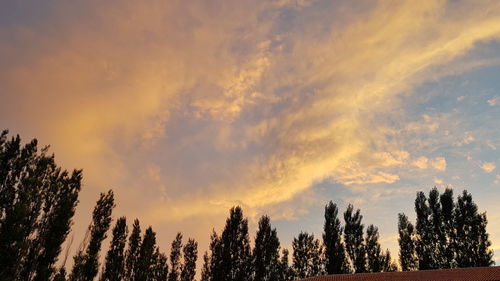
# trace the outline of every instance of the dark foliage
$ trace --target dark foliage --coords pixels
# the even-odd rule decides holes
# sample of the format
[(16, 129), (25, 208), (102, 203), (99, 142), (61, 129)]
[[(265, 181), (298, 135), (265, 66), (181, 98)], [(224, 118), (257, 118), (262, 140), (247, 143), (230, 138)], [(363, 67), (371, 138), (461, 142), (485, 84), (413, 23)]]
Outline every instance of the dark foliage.
[(52, 277), (56, 271), (54, 266), (61, 251), (61, 246), (68, 234), (71, 226), (82, 178), (81, 170), (75, 170), (70, 174), (56, 165), (53, 155), (47, 155), (48, 147), (38, 151), (37, 140), (33, 140), (22, 147), (19, 135), (8, 140), (8, 131), (0, 132), (0, 280), (46, 280)]
[(171, 245), (170, 264), (170, 271), (168, 276), (168, 280), (171, 281), (179, 281), (181, 274), (181, 261), (182, 239), (182, 235), (181, 233), (177, 233), (176, 237), (172, 243)]
[(113, 234), (111, 243), (106, 257), (104, 269), (101, 278), (102, 281), (122, 281), (125, 275), (124, 269), (125, 261), (125, 255), (124, 251), (127, 237), (127, 233), (126, 218), (121, 216), (117, 221), (115, 226), (113, 230)]
[(128, 247), (125, 258), (125, 276), (124, 280), (131, 281), (135, 280), (136, 270), (139, 258), (140, 249), (141, 245), (141, 231), (139, 219), (135, 219), (130, 237), (129, 236)]
[(102, 242), (106, 237), (106, 233), (110, 227), (111, 219), (111, 214), (114, 207), (114, 196), (111, 190), (106, 193), (107, 194), (101, 193), (100, 198), (97, 202), (93, 212), (93, 220), (89, 227), (90, 238), (88, 243), (85, 243), (84, 248), (80, 250), (74, 258), (74, 264), (72, 272), (69, 279), (72, 281), (90, 281), (94, 279), (98, 272), (99, 266), (99, 254)]
[(409, 271), (418, 270), (418, 257), (416, 253), (415, 244), (415, 232), (414, 227), (408, 220), (407, 216), (401, 213), (398, 216), (398, 225), (399, 239), (398, 239), (400, 251), (399, 254), (399, 259), (401, 267), (403, 271)]
[(325, 249), (325, 269), (327, 274), (341, 274), (350, 272), (348, 261), (347, 261), (344, 243), (342, 240), (342, 235), (343, 229), (341, 226), (340, 220), (338, 217), (338, 206), (331, 201), (325, 206), (325, 215), (324, 213), (325, 220), (323, 238), (323, 242)]
[(362, 273), (366, 272), (366, 248), (363, 237), (363, 230), (364, 226), (361, 222), (362, 220), (362, 216), (358, 208), (354, 214), (353, 211), (353, 207), (350, 203), (347, 209), (344, 214), (345, 225), (344, 232), (344, 237), (347, 250), (355, 273)]
[(278, 238), (276, 229), (271, 227), (269, 216), (263, 216), (260, 220), (258, 229), (255, 240), (255, 246), (253, 250), (253, 263), (254, 281), (279, 281), (279, 257), (280, 243)]
[(323, 262), (322, 258), (323, 254), (322, 247), (318, 239), (315, 239), (313, 234), (309, 234), (305, 232), (301, 232), (292, 242), (293, 252), (293, 268), (295, 277), (301, 279), (316, 276), (324, 273), (323, 266)]
[(198, 243), (193, 239), (188, 239), (188, 241), (184, 247), (183, 250), (184, 262), (182, 266), (181, 275), (181, 281), (193, 281), (195, 277), (196, 271), (196, 264), (198, 252)]

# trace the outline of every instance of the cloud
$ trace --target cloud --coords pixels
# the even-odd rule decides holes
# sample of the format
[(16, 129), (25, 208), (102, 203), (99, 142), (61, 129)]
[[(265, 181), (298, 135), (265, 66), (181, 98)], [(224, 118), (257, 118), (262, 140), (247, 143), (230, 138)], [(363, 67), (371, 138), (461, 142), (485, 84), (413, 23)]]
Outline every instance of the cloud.
[[(409, 148), (401, 141), (402, 131), (386, 120), (395, 120), (402, 115), (399, 97), (409, 94), (416, 85), (448, 75), (447, 67), (483, 42), (498, 39), (500, 4), (477, 5), (466, 2), (429, 1), (417, 5), (412, 1), (381, 1), (362, 12), (344, 4), (351, 13), (342, 13), (337, 17), (331, 15), (330, 1), (284, 1), (272, 3), (265, 1), (220, 1), (208, 4), (203, 1), (152, 1), (147, 5), (137, 0), (115, 4), (92, 1), (82, 7), (61, 3), (35, 26), (1, 29), (0, 58), (10, 63), (0, 73), (1, 94), (8, 95), (11, 104), (0, 106), (2, 116), (17, 116), (16, 112), (30, 112), (14, 120), (25, 130), (51, 144), (61, 161), (69, 167), (83, 167), (90, 187), (97, 190), (110, 186), (124, 188), (124, 200), (134, 201), (151, 221), (166, 221), (222, 214), (232, 205), (239, 204), (250, 210), (261, 210), (288, 201), (309, 190), (314, 184), (331, 179), (346, 186), (396, 183), (410, 160)], [(446, 171), (446, 158), (417, 158), (412, 164), (422, 169), (431, 167), (439, 171)], [(439, 131), (439, 123), (429, 115), (422, 115), (423, 123), (407, 124), (406, 129)], [(1, 125), (13, 121), (5, 117)]]
[(445, 171), (447, 166), (447, 163), (445, 158), (443, 157), (437, 157), (431, 162), (431, 166), (435, 169), (439, 171)]
[(468, 133), (465, 133), (467, 134), (463, 137), (464, 138), (458, 141), (455, 141), (453, 144), (454, 146), (459, 147), (469, 144), (475, 141), (476, 140), (473, 136)]
[(447, 166), (446, 158), (442, 157), (435, 157), (433, 160), (423, 156), (416, 159), (412, 162), (412, 165), (420, 169), (427, 169), (431, 167), (438, 171), (445, 171)]
[(487, 103), (491, 106), (495, 106), (500, 105), (500, 97), (496, 97), (496, 96), (492, 98), (488, 100), (487, 99)]
[(496, 165), (494, 163), (490, 162), (486, 162), (481, 165), (481, 169), (487, 173), (491, 173), (494, 169), (495, 171)]
[(428, 168), (428, 164), (429, 160), (427, 157), (420, 157), (413, 161), (413, 165), (419, 168), (420, 169), (426, 169)]

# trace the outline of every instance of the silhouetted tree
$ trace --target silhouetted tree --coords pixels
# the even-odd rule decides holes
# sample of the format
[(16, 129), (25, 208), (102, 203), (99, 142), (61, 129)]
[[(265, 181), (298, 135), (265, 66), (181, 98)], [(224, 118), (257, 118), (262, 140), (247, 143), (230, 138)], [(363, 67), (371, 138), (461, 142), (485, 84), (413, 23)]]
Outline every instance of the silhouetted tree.
[(61, 250), (61, 246), (69, 232), (76, 205), (82, 177), (80, 170), (74, 170), (71, 175), (56, 165), (53, 155), (47, 156), (48, 147), (44, 148), (39, 152), (36, 139), (21, 147), (21, 140), (19, 136), (7, 140), (8, 130), (0, 132), (0, 280), (48, 280), (55, 272), (54, 265)]
[(211, 235), (210, 250), (210, 256), (206, 260), (204, 256), (204, 262), (209, 262), (205, 264), (203, 269), (202, 276), (203, 280), (212, 281), (224, 280), (226, 272), (224, 268), (222, 253), (222, 243), (220, 238), (214, 230)]
[[(367, 229), (366, 238), (366, 246), (367, 262), (367, 266), (368, 272), (380, 272), (384, 270), (384, 260), (385, 256), (382, 255), (381, 247), (379, 243), (379, 237), (378, 228), (370, 224)], [(390, 264), (390, 259), (389, 262)]]
[(456, 235), (455, 216), (454, 212), (455, 206), (453, 195), (453, 190), (448, 187), (440, 197), (440, 199), (442, 210), (442, 227), (441, 234), (439, 238), (440, 252), (442, 254), (444, 262), (443, 265), (444, 268), (452, 268), (456, 267), (456, 263), (455, 254), (457, 249), (456, 244)]
[(294, 275), (293, 268), (289, 266), (289, 252), (287, 249), (283, 249), (281, 257), (279, 261), (279, 265), (278, 270), (279, 268), (279, 275), (278, 273), (279, 278), (278, 280), (288, 281), (294, 279)]
[(344, 232), (344, 238), (346, 246), (347, 252), (349, 255), (355, 273), (362, 273), (366, 272), (366, 250), (364, 241), (363, 236), (363, 232), (364, 225), (360, 223), (362, 220), (362, 216), (358, 208), (353, 215), (353, 207), (350, 203), (347, 209), (344, 214), (345, 225)]
[(212, 280), (211, 275), (212, 275), (211, 268), (211, 262), (210, 257), (207, 251), (206, 251), (203, 256), (203, 266), (202, 268), (200, 281), (208, 281)]
[(193, 239), (188, 239), (188, 241), (184, 247), (183, 250), (184, 262), (182, 266), (181, 275), (181, 281), (193, 281), (196, 274), (196, 264), (198, 252), (197, 247), (198, 249), (198, 243)]
[(139, 220), (135, 219), (130, 237), (128, 243), (128, 248), (126, 252), (125, 261), (125, 275), (124, 280), (131, 281), (135, 280), (135, 275), (139, 257), (141, 244), (141, 230)]
[(165, 254), (161, 253), (160, 252), (158, 247), (157, 246), (155, 252), (154, 256), (156, 260), (154, 266), (153, 264), (152, 276), (151, 280), (158, 281), (167, 281), (168, 279), (168, 267), (167, 258)]
[(382, 271), (385, 272), (393, 272), (398, 270), (397, 266), (392, 260), (389, 250), (387, 249), (385, 253), (386, 254), (382, 256)]
[(156, 235), (152, 228), (148, 227), (145, 232), (140, 248), (136, 266), (135, 269), (135, 281), (152, 281), (154, 276), (154, 268), (157, 262), (156, 251)]
[(436, 260), (435, 255), (434, 233), (431, 218), (431, 210), (428, 205), (426, 195), (422, 192), (418, 192), (415, 202), (415, 209), (417, 217), (416, 222), (416, 232), (418, 236), (416, 246), (416, 250), (419, 261), (418, 260), (419, 270), (437, 269), (438, 267)]
[(72, 272), (70, 276), (70, 280), (75, 281), (90, 281), (94, 279), (98, 272), (99, 264), (99, 254), (102, 242), (106, 237), (106, 233), (110, 226), (111, 220), (111, 214), (114, 207), (114, 196), (111, 190), (107, 194), (101, 193), (100, 198), (97, 203), (93, 212), (93, 220), (89, 227), (90, 239), (84, 250), (79, 251), (74, 258), (74, 264)]
[(324, 213), (325, 220), (323, 237), (323, 241), (325, 248), (325, 269), (327, 274), (336, 274), (349, 273), (350, 271), (348, 262), (346, 256), (345, 247), (342, 238), (343, 229), (338, 216), (338, 206), (331, 201), (325, 206), (325, 215)]
[(182, 240), (182, 235), (181, 233), (177, 233), (176, 237), (174, 240), (171, 245), (170, 264), (170, 270), (168, 278), (169, 281), (179, 281), (181, 273), (181, 260)]
[(493, 254), (489, 248), (491, 245), (486, 230), (487, 220), (485, 213), (478, 213), (477, 205), (473, 202), (471, 194), (464, 190), (461, 196), (459, 196), (455, 213), (456, 218), (457, 240), (457, 267), (482, 267), (489, 266), (493, 264), (492, 258)]
[(238, 280), (245, 281), (250, 280), (252, 276), (251, 267), (251, 254), (248, 231), (248, 220), (243, 218), (243, 212), (239, 206), (231, 208), (229, 217), (226, 221), (225, 227), (220, 238), (221, 263), (222, 275), (222, 279), (212, 279), (215, 281), (227, 281)]
[(279, 255), (280, 243), (278, 238), (276, 229), (271, 227), (269, 216), (263, 216), (259, 221), (259, 226), (255, 240), (255, 246), (253, 250), (253, 263), (254, 281), (275, 281), (279, 280)]
[(434, 268), (449, 268), (450, 263), (446, 259), (445, 252), (448, 247), (448, 243), (444, 227), (443, 218), (442, 208), (440, 200), (440, 196), (439, 192), (435, 186), (429, 193), (429, 199), (430, 219), (431, 224), (429, 228), (431, 232), (431, 247), (433, 251), (433, 259), (432, 263)]
[(401, 212), (398, 216), (398, 225), (399, 239), (398, 239), (400, 250), (399, 255), (399, 259), (401, 267), (403, 271), (409, 271), (418, 270), (418, 257), (416, 253), (415, 244), (415, 231), (413, 226), (408, 220), (407, 216)]
[(126, 242), (127, 237), (127, 233), (126, 218), (121, 216), (117, 221), (115, 226), (113, 230), (113, 234), (109, 249), (106, 257), (104, 269), (101, 278), (102, 281), (119, 281), (123, 280), (125, 274), (124, 270), (125, 260), (124, 250)]
[(293, 249), (293, 265), (294, 273), (295, 277), (301, 279), (315, 276), (323, 274), (322, 248), (318, 239), (315, 239), (313, 234), (309, 234), (305, 232), (301, 232), (298, 237), (293, 239), (292, 245)]

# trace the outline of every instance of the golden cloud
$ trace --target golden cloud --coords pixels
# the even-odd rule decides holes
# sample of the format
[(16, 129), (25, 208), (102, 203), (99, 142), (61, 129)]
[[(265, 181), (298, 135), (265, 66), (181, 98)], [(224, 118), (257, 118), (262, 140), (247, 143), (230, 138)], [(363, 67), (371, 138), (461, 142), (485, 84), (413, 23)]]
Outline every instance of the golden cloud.
[[(327, 178), (349, 186), (397, 182), (401, 177), (394, 169), (408, 165), (410, 155), (407, 148), (387, 136), (397, 137), (399, 132), (382, 121), (382, 117), (400, 114), (398, 96), (409, 93), (415, 85), (450, 74), (445, 67), (473, 49), (476, 43), (499, 39), (500, 33), (500, 3), (493, 1), (470, 2), (426, 1), (417, 4), (413, 1), (379, 1), (373, 9), (346, 16), (337, 22), (324, 21), (318, 16), (314, 1), (281, 1), (273, 3), (254, 1), (219, 1), (209, 4), (202, 1), (149, 1), (129, 1), (118, 4), (92, 2), (95, 6), (85, 10), (86, 25), (65, 15), (76, 12), (68, 3), (55, 10), (51, 24), (27, 32), (19, 29), (10, 31), (17, 40), (0, 42), (0, 57), (22, 57), (21, 62), (3, 69), (0, 81), (3, 93), (11, 93), (12, 107), (1, 106), (3, 113), (14, 116), (15, 112), (26, 112), (35, 122), (24, 120), (28, 131), (53, 145), (54, 151), (67, 167), (84, 167), (87, 181), (93, 189), (122, 186), (126, 195), (139, 202), (150, 221), (179, 220), (190, 217), (224, 213), (230, 205), (239, 204), (253, 210), (287, 201)], [(439, 171), (446, 170), (446, 159), (438, 157), (433, 159), (419, 158), (413, 164), (420, 168), (431, 167)], [(295, 25), (284, 21), (286, 13), (295, 13)], [(425, 120), (425, 129), (438, 130), (433, 120)], [(37, 47), (15, 48), (16, 42)]]

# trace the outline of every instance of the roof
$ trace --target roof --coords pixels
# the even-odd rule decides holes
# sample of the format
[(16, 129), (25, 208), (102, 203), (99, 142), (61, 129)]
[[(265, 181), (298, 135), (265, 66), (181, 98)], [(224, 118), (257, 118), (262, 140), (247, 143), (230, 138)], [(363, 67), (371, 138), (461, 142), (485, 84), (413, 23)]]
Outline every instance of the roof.
[(500, 266), (497, 267), (458, 268), (454, 269), (432, 270), (397, 272), (371, 273), (357, 274), (326, 275), (305, 279), (302, 281), (382, 281), (427, 281), (431, 280), (440, 281), (500, 281)]

